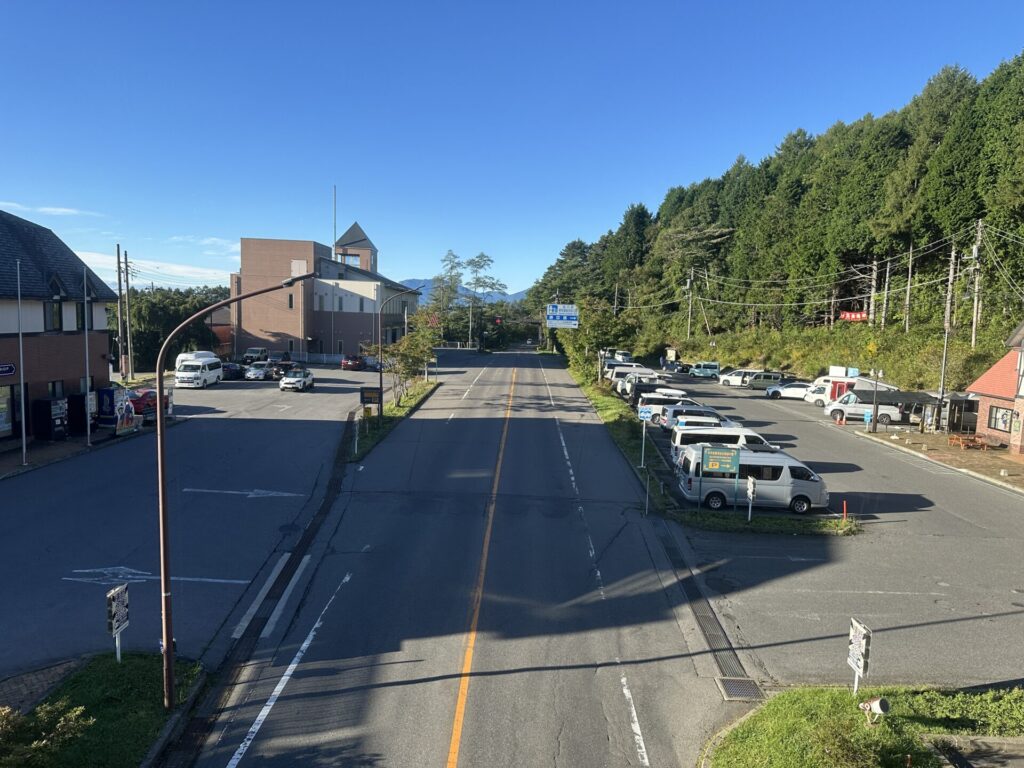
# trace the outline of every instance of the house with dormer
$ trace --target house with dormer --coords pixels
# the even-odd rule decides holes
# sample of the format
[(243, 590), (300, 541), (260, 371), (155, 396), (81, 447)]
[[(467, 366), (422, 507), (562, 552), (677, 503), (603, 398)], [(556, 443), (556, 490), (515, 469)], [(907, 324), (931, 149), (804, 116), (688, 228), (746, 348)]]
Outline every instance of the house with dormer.
[[(36, 399), (63, 398), (109, 385), (107, 305), (117, 302), (117, 294), (93, 273), (66, 244), (49, 229), (0, 210), (0, 441), (20, 439), (20, 401), (24, 396), (27, 419), (26, 432), (32, 434), (31, 405)], [(86, 381), (86, 333), (88, 337), (89, 373), (90, 383)], [(21, 390), (22, 373), (26, 387)]]

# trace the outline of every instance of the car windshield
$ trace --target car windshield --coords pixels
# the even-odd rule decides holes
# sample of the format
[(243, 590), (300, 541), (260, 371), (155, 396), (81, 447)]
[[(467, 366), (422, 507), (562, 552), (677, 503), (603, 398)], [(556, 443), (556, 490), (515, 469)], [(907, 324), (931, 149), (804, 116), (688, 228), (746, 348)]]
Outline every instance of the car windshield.
[(258, 355), (262, 353), (261, 349), (257, 348), (248, 348), (245, 353), (247, 355)]
[(306, 369), (296, 368), (292, 368), (286, 375), (287, 378), (302, 378), (306, 373)]
[(178, 369), (179, 372), (197, 372), (201, 370), (201, 365), (193, 363), (183, 363)]
[(262, 361), (251, 364), (250, 368), (256, 370), (261, 370), (267, 367), (267, 363)]

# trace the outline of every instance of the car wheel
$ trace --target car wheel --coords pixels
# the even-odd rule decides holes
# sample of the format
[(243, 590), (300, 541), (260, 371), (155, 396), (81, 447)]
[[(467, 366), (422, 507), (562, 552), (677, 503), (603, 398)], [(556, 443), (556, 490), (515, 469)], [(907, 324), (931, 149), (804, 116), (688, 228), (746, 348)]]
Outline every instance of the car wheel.
[(844, 412), (840, 409), (834, 409), (830, 415), (832, 419), (836, 422), (838, 422), (844, 418)]
[(707, 495), (705, 502), (709, 509), (716, 511), (723, 509), (726, 504), (726, 499), (722, 493), (714, 492)]
[(655, 425), (660, 425), (662, 418), (660, 414), (652, 414), (651, 419), (651, 423)]
[(201, 385), (201, 389), (206, 389), (208, 385), (208, 381), (204, 378)]
[(821, 408), (825, 407), (825, 403), (822, 399), (818, 399), (814, 401), (815, 406)]
[(793, 512), (797, 514), (805, 514), (811, 510), (811, 504), (809, 499), (803, 496), (797, 496), (791, 502), (790, 507)]
[(890, 414), (880, 414), (878, 417), (878, 423), (883, 424), (881, 425), (886, 425), (890, 424), (892, 420)]
[(776, 400), (781, 398), (781, 393), (775, 392), (774, 392), (770, 394), (770, 398), (772, 399), (776, 399)]
[(727, 380), (721, 380), (720, 383), (724, 386), (729, 386), (732, 384)]

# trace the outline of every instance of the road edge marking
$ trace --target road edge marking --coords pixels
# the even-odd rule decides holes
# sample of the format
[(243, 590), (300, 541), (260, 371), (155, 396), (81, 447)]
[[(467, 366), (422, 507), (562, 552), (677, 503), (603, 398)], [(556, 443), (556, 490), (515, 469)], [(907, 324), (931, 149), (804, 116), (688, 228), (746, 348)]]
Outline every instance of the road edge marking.
[(265, 639), (269, 637), (275, 628), (291, 595), (301, 576), (311, 559), (311, 555), (305, 555), (301, 560), (296, 570), (280, 598), (265, 626), (260, 636), (260, 639)]
[(285, 552), (281, 556), (253, 601), (249, 608), (240, 620), (232, 634), (232, 639), (239, 639), (242, 637), (273, 584), (291, 555), (291, 552)]
[(495, 473), (487, 508), (487, 518), (476, 585), (473, 597), (471, 621), (466, 643), (461, 671), (446, 768), (457, 768), (473, 657), (475, 646), (483, 588), (485, 579), (498, 489), (511, 414), (517, 374), (518, 369), (514, 368), (505, 412), (503, 429), (496, 464)]

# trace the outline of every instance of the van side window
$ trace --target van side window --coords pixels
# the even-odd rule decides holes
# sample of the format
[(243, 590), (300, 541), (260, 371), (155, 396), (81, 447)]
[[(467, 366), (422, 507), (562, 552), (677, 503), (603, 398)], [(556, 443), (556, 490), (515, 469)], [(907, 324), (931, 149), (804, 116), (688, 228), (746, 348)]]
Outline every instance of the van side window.
[(780, 479), (782, 474), (782, 466), (778, 465), (757, 465), (741, 464), (739, 470), (739, 477), (742, 479), (753, 476), (756, 480), (771, 481), (776, 481)]
[(791, 477), (796, 480), (811, 481), (817, 481), (817, 476), (807, 468), (802, 466), (790, 466), (789, 469)]
[(218, 370), (222, 368), (221, 361), (211, 361), (208, 366), (209, 370)]
[(688, 456), (684, 457), (681, 465), (682, 469), (682, 472), (684, 475), (689, 474), (689, 469), (690, 471), (691, 464), (690, 460)]

